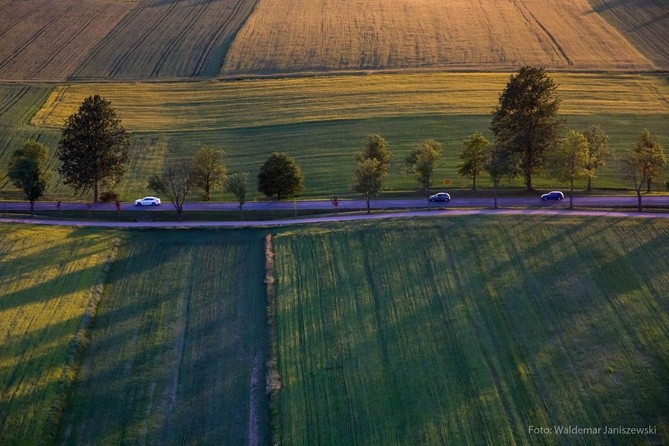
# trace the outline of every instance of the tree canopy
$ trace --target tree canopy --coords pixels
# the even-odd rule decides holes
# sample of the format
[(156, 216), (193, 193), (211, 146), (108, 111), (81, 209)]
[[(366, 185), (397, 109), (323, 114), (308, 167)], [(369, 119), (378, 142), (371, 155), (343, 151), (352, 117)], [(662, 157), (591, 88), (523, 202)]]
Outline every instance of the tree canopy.
[(248, 173), (244, 172), (239, 173), (234, 173), (228, 177), (228, 191), (233, 194), (237, 200), (239, 204), (240, 211), (245, 203), (248, 179)]
[(442, 144), (432, 139), (424, 141), (419, 145), (412, 148), (410, 152), (405, 159), (405, 162), (410, 171), (415, 175), (417, 180), (425, 190), (429, 191), (431, 187), (432, 174), (442, 156), (443, 146)]
[(588, 157), (586, 165), (587, 171), (587, 190), (592, 191), (592, 179), (596, 177), (596, 170), (606, 164), (606, 160), (611, 157), (612, 154), (608, 144), (608, 137), (599, 125), (591, 125), (584, 133), (588, 143)]
[(28, 140), (22, 148), (16, 150), (9, 159), (8, 168), (8, 175), (14, 186), (22, 190), (30, 203), (30, 211), (32, 216), (34, 208), (34, 203), (44, 194), (47, 185), (48, 175), (45, 169), (45, 165), (48, 155), (48, 149), (40, 143), (33, 140)]
[(638, 211), (642, 212), (642, 199), (641, 190), (644, 184), (651, 178), (659, 176), (667, 162), (666, 156), (662, 147), (650, 133), (646, 128), (640, 134), (634, 147), (628, 153), (625, 160), (626, 171), (633, 181), (638, 200)]
[(294, 196), (303, 191), (303, 175), (301, 169), (289, 155), (281, 152), (273, 152), (261, 167), (258, 176), (259, 185), (258, 190), (269, 198), (276, 197), (277, 200)]
[(379, 193), (382, 186), (383, 175), (379, 160), (374, 158), (369, 158), (358, 161), (354, 179), (351, 188), (354, 192), (362, 193), (365, 197), (368, 215), (371, 212), (370, 205), (371, 196)]
[(189, 193), (194, 185), (194, 172), (192, 160), (188, 159), (183, 159), (169, 163), (160, 175), (153, 175), (149, 178), (148, 187), (152, 190), (160, 194), (167, 196), (176, 210), (180, 222), (183, 214), (183, 206)]
[(588, 160), (588, 153), (589, 145), (586, 136), (580, 132), (572, 130), (557, 146), (551, 154), (549, 158), (549, 169), (552, 176), (559, 181), (565, 181), (570, 183), (570, 209), (573, 209), (573, 200), (574, 180), (589, 177)]
[(499, 103), (494, 110), (491, 129), (495, 137), (495, 144), (501, 150), (518, 153), (527, 191), (532, 190), (532, 176), (545, 168), (548, 153), (553, 149), (558, 140), (563, 121), (557, 116), (560, 100), (555, 95), (558, 86), (545, 72), (543, 68), (525, 66), (512, 76), (499, 98)]
[(377, 134), (370, 134), (367, 138), (367, 143), (364, 150), (355, 155), (358, 162), (370, 159), (375, 159), (379, 162), (378, 167), (379, 172), (384, 177), (389, 172), (391, 156), (389, 145), (384, 138)]
[(69, 116), (62, 130), (62, 134), (58, 148), (57, 155), (61, 163), (59, 171), (63, 178), (65, 184), (72, 186), (77, 192), (84, 192), (93, 188), (93, 201), (97, 202), (101, 183), (106, 182), (113, 186), (124, 174), (129, 158), (128, 152), (130, 143), (129, 135), (122, 125), (110, 103), (96, 94), (85, 99), (77, 112)]
[(218, 149), (210, 147), (202, 147), (196, 153), (193, 159), (193, 177), (194, 185), (203, 191), (203, 197), (204, 201), (210, 201), (211, 196), (211, 191), (221, 189), (224, 187), (226, 180), (226, 167), (222, 160), (225, 153), (222, 149)]
[(476, 178), (485, 170), (485, 166), (490, 157), (490, 142), (479, 132), (475, 132), (463, 141), (463, 148), (457, 168), (457, 174), (472, 178), (472, 189), (476, 191)]

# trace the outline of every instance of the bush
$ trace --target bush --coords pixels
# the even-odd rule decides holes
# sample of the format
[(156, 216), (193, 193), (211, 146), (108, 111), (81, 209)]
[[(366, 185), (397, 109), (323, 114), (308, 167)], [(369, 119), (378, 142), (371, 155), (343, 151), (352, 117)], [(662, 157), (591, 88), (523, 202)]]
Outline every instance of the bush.
[(118, 201), (116, 200), (120, 201), (120, 197), (118, 193), (111, 191), (106, 191), (108, 192), (103, 192), (100, 196), (100, 201), (104, 203), (112, 203)]

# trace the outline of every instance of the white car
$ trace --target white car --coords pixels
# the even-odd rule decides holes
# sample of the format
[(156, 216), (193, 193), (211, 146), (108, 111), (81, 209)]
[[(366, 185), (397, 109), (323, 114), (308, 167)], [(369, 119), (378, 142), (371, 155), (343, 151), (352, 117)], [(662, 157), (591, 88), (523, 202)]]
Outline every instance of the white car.
[(156, 197), (152, 197), (148, 196), (150, 197), (146, 197), (136, 200), (135, 201), (135, 205), (138, 206), (154, 206), (159, 205), (161, 204), (161, 200)]

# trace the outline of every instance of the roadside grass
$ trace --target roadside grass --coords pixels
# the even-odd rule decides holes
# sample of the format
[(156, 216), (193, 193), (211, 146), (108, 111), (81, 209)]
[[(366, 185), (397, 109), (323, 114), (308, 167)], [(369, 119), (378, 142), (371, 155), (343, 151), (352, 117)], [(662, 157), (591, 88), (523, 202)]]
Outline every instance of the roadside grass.
[(49, 444), (53, 441), (72, 383), (76, 376), (80, 350), (85, 342), (85, 329), (94, 309), (90, 307), (94, 289), (101, 277), (104, 265), (111, 253), (115, 235), (109, 231), (87, 229), (0, 225), (0, 346), (0, 445)]
[(135, 443), (182, 444), (200, 442), (210, 444), (265, 444), (268, 438), (268, 411), (264, 386), (265, 364), (268, 346), (264, 276), (263, 234), (255, 231), (138, 230), (125, 232), (125, 241), (110, 271), (81, 373), (64, 417), (58, 443), (113, 444)]
[(278, 355), (282, 386), (280, 393), (281, 439), (284, 444), (468, 444), (561, 444), (566, 438), (529, 434), (528, 426), (633, 427), (657, 426), (657, 435), (628, 437), (612, 435), (576, 436), (572, 440), (593, 444), (623, 443), (660, 444), (669, 441), (669, 303), (665, 285), (669, 282), (669, 223), (662, 221), (611, 220), (598, 218), (498, 217), (459, 218), (328, 225), (282, 232), (274, 237), (278, 327)]

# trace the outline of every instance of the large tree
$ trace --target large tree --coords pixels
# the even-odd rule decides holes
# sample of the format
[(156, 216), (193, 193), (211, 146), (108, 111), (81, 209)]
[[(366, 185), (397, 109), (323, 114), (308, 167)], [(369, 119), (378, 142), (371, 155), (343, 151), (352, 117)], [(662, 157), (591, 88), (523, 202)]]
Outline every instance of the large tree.
[(157, 193), (167, 196), (176, 210), (179, 222), (183, 216), (183, 207), (189, 193), (194, 185), (194, 172), (192, 160), (188, 159), (183, 159), (171, 162), (166, 166), (161, 174), (157, 175), (153, 175), (149, 178), (148, 187)]
[(100, 184), (104, 182), (114, 183), (124, 174), (129, 158), (128, 151), (130, 143), (129, 135), (122, 125), (110, 103), (99, 96), (95, 95), (85, 99), (77, 112), (70, 116), (62, 129), (62, 135), (59, 143), (57, 155), (61, 163), (59, 170), (64, 179), (64, 183), (70, 185), (78, 192), (82, 192), (93, 189), (93, 202), (98, 202)]
[(577, 131), (571, 131), (564, 140), (559, 143), (557, 147), (551, 154), (549, 158), (549, 170), (552, 176), (559, 181), (568, 181), (570, 185), (570, 209), (573, 209), (573, 201), (574, 179), (589, 178), (588, 159), (589, 161), (588, 152), (589, 144), (585, 135)]
[(490, 143), (480, 132), (476, 132), (463, 141), (463, 148), (457, 168), (457, 174), (472, 178), (472, 189), (476, 191), (476, 178), (485, 170), (485, 166), (490, 158)]
[(210, 201), (210, 195), (212, 190), (222, 189), (225, 184), (226, 178), (226, 167), (222, 160), (225, 153), (222, 149), (218, 149), (210, 147), (203, 147), (194, 155), (193, 164), (194, 185), (203, 191), (203, 197), (204, 201)]
[(48, 151), (46, 147), (40, 143), (33, 140), (29, 140), (24, 144), (23, 148), (16, 150), (9, 159), (8, 168), (8, 176), (14, 185), (23, 191), (30, 204), (30, 214), (33, 214), (35, 202), (41, 197), (46, 189), (48, 174), (45, 169), (45, 165), (48, 155)]
[(586, 165), (587, 171), (587, 191), (592, 191), (592, 179), (596, 177), (596, 170), (606, 164), (606, 160), (611, 157), (612, 154), (608, 144), (608, 137), (599, 125), (591, 125), (584, 133), (588, 143), (588, 159)]
[(259, 185), (258, 190), (269, 198), (275, 197), (279, 200), (293, 196), (299, 193), (303, 190), (303, 175), (301, 169), (289, 155), (281, 152), (273, 152), (261, 167), (258, 176)]
[(629, 151), (625, 160), (626, 171), (633, 181), (638, 200), (638, 211), (642, 212), (642, 197), (641, 190), (644, 184), (651, 178), (659, 176), (667, 162), (662, 146), (658, 143), (648, 130), (644, 129), (640, 134), (634, 147)]
[(532, 190), (532, 176), (545, 168), (547, 156), (556, 144), (561, 130), (562, 121), (558, 116), (559, 100), (555, 95), (558, 86), (545, 72), (543, 68), (525, 66), (511, 77), (499, 99), (499, 103), (494, 110), (491, 129), (495, 137), (495, 144), (502, 150), (518, 153), (527, 191)]
[(248, 179), (248, 173), (244, 172), (238, 172), (240, 173), (235, 173), (229, 176), (228, 181), (228, 191), (234, 195), (238, 202), (240, 211), (245, 203), (246, 199), (246, 195)]
[(442, 155), (443, 145), (435, 140), (430, 139), (424, 141), (419, 145), (412, 148), (410, 152), (405, 159), (405, 163), (410, 172), (415, 175), (417, 180), (421, 185), (423, 189), (427, 191), (428, 196), (430, 191), (433, 172), (439, 161)]
[(387, 175), (389, 171), (391, 157), (389, 145), (384, 138), (377, 134), (370, 134), (367, 138), (367, 143), (364, 150), (355, 155), (358, 162), (370, 159), (376, 159), (379, 163), (378, 168), (383, 176)]

